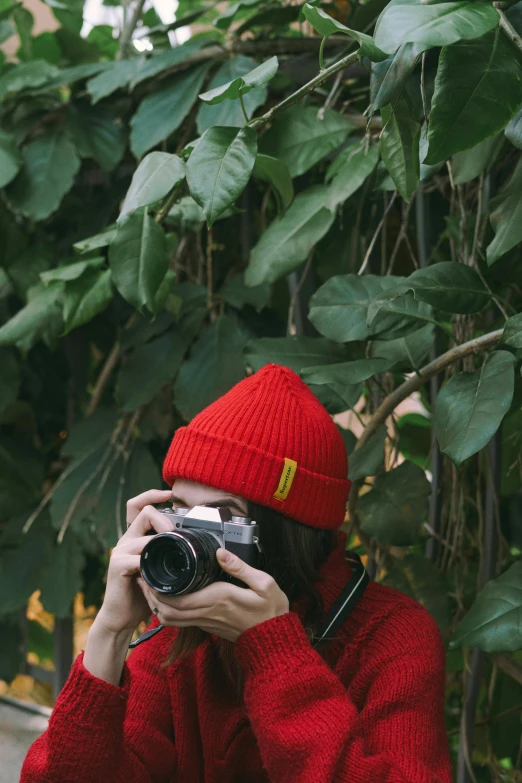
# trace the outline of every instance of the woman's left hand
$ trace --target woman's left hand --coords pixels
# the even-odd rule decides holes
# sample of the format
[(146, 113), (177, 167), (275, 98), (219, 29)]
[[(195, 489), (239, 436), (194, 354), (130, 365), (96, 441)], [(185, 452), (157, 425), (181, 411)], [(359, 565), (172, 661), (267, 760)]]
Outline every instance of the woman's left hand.
[(264, 621), (289, 612), (289, 599), (270, 575), (263, 571), (252, 567), (225, 549), (219, 548), (217, 552), (218, 561), (223, 571), (243, 581), (250, 589), (242, 588), (227, 582), (217, 581), (198, 591), (180, 596), (168, 596), (152, 590), (141, 577), (137, 580), (151, 609), (157, 609), (157, 618), (163, 625), (181, 627), (196, 626), (207, 632), (233, 642), (246, 630)]

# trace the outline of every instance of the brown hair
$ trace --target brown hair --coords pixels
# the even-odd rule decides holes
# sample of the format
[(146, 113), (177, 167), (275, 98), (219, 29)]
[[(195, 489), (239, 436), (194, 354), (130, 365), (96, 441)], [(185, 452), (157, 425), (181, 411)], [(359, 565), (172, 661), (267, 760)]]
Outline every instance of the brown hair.
[[(263, 561), (260, 567), (274, 578), (292, 604), (297, 598), (304, 598), (306, 602), (303, 623), (311, 641), (314, 637), (324, 613), (322, 597), (314, 585), (319, 580), (319, 569), (337, 543), (337, 532), (333, 530), (322, 530), (307, 526), (264, 506), (248, 501), (248, 515), (258, 523), (260, 543), (263, 549)], [(180, 628), (162, 666), (166, 667), (193, 652), (206, 638), (208, 634), (197, 627)], [(239, 698), (242, 691), (243, 682), (242, 671), (234, 655), (234, 643), (226, 640), (219, 640), (218, 653), (224, 671)]]

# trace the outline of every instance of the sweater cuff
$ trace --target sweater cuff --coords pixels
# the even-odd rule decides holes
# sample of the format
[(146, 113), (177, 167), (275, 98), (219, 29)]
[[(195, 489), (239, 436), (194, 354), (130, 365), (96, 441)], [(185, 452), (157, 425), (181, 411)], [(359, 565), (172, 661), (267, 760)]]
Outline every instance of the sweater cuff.
[(245, 676), (281, 672), (281, 669), (310, 661), (310, 657), (316, 655), (298, 615), (291, 611), (284, 614), (262, 622), (243, 632), (236, 641), (234, 647), (236, 658), (244, 670)]
[(84, 650), (76, 658), (70, 671), (68, 679), (59, 694), (53, 713), (70, 714), (75, 723), (92, 724), (103, 728), (106, 721), (125, 711), (129, 692), (131, 675), (127, 663), (125, 661), (120, 686), (116, 686), (95, 676), (85, 668), (83, 662)]

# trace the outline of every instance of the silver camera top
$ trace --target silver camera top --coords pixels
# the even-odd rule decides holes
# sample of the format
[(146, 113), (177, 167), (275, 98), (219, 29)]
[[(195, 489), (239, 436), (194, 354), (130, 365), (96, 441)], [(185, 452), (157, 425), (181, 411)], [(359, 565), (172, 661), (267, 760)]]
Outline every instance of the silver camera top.
[(218, 535), (222, 535), (225, 541), (233, 541), (244, 544), (258, 544), (258, 525), (248, 517), (233, 515), (228, 507), (224, 506), (217, 507), (198, 505), (190, 509), (182, 507), (160, 509), (161, 513), (169, 517), (175, 529), (192, 528), (201, 529)]

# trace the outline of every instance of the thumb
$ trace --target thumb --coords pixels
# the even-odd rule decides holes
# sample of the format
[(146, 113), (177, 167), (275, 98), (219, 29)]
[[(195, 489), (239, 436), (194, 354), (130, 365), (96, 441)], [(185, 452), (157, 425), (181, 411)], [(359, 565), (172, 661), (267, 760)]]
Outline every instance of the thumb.
[(239, 579), (255, 591), (261, 594), (266, 592), (269, 588), (273, 580), (266, 572), (252, 567), (231, 552), (226, 549), (219, 547), (216, 554), (219, 564), (225, 572)]

